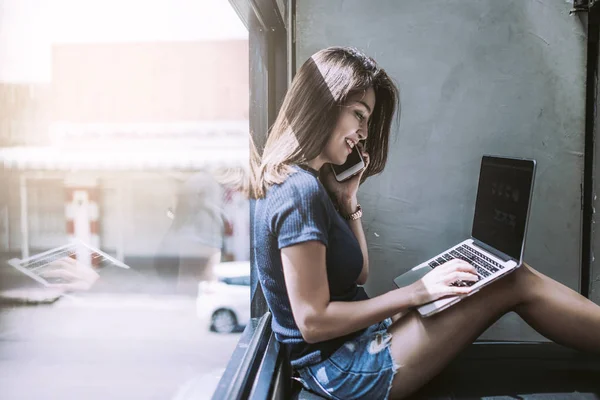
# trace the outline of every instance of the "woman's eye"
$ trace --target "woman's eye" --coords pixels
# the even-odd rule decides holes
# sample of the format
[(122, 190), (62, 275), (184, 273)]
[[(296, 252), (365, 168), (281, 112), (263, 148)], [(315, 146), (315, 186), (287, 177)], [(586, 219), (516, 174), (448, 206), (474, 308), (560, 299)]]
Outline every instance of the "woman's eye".
[(364, 120), (364, 116), (361, 114), (363, 113), (361, 113), (357, 111), (358, 112), (355, 112), (356, 117), (360, 120), (358, 121), (362, 121)]

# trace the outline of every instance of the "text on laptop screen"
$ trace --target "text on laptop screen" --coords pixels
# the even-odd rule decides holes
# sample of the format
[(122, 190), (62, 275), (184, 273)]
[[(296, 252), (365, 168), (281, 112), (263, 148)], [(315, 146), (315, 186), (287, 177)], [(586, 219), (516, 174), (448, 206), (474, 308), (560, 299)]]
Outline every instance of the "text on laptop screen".
[(472, 237), (503, 252), (514, 259), (520, 260), (524, 240), (534, 167), (534, 162), (530, 160), (524, 160), (506, 159), (484, 156), (482, 162), (472, 232)]

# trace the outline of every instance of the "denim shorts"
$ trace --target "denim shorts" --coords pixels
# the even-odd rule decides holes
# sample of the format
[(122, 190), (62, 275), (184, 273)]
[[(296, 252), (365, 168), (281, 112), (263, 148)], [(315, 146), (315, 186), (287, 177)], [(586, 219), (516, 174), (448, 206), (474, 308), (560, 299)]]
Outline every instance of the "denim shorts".
[(392, 336), (387, 330), (393, 321), (389, 318), (381, 322), (370, 326), (360, 335), (346, 342), (327, 359), (317, 364), (301, 368), (297, 372), (299, 377), (295, 378), (308, 390), (328, 399), (342, 400), (361, 399), (373, 400), (388, 399), (393, 377), (398, 370), (390, 350)]

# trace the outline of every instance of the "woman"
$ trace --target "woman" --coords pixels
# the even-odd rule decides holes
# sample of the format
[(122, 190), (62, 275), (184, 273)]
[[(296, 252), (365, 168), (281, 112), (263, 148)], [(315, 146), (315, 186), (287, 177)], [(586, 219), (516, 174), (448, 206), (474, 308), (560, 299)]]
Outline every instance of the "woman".
[[(387, 74), (371, 59), (352, 48), (328, 48), (313, 55), (298, 71), (267, 140), (262, 158), (254, 167), (253, 176), (256, 202), (254, 228), (255, 261), (264, 294), (273, 316), (273, 331), (288, 353), (298, 379), (313, 392), (332, 399), (369, 399), (402, 398), (415, 391), (439, 372), (462, 349), (469, 344), (504, 313), (514, 311), (542, 334), (559, 343), (586, 351), (600, 352), (600, 307), (526, 265), (447, 310), (429, 318), (422, 318), (411, 308), (449, 295), (469, 294), (471, 288), (451, 285), (458, 280), (477, 281), (474, 268), (462, 260), (453, 260), (435, 269), (415, 284), (369, 299), (360, 285), (367, 281), (369, 266), (366, 241), (360, 218), (361, 213), (356, 194), (361, 181), (383, 170), (386, 162), (391, 121), (397, 107), (398, 91)], [(358, 146), (365, 159), (366, 168), (347, 182), (337, 183), (327, 164), (342, 164), (354, 146)]]
[(224, 230), (226, 219), (222, 210), (222, 201), (223, 189), (215, 177), (215, 172), (201, 171), (194, 174), (182, 182), (176, 194), (176, 206), (172, 216), (173, 220), (165, 236), (161, 242), (154, 261), (156, 270), (164, 285), (169, 290), (196, 296), (199, 281), (212, 279), (212, 268), (220, 261)]

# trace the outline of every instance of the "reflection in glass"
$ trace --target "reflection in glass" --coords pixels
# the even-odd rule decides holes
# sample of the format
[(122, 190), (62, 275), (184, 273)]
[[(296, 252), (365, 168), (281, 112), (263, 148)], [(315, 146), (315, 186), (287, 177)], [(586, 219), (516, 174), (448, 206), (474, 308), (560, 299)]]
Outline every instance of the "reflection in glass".
[[(40, 398), (104, 399), (109, 398), (209, 398), (249, 316), (249, 208), (247, 198), (230, 183), (229, 176), (245, 174), (248, 164), (248, 34), (227, 2), (109, 0), (91, 9), (80, 2), (64, 0), (33, 8), (18, 0), (0, 0), (0, 82), (0, 297), (0, 385), (3, 399)], [(23, 26), (36, 26), (33, 32), (21, 30)]]

